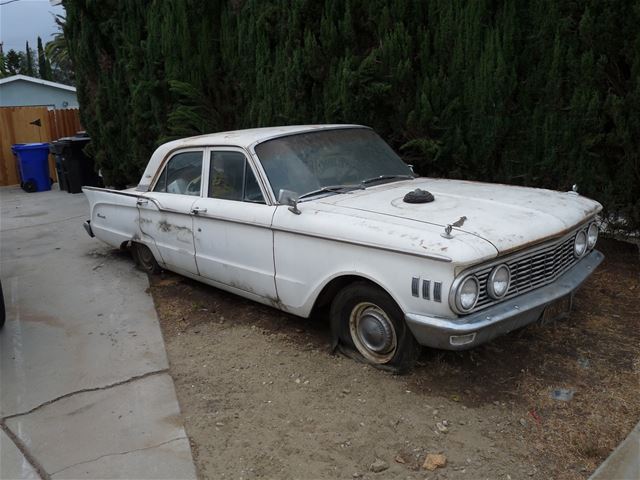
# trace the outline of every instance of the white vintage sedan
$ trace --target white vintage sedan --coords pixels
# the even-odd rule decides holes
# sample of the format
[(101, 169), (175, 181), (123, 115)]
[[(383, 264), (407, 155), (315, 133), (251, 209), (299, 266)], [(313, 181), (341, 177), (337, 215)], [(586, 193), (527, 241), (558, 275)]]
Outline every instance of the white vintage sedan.
[(130, 247), (139, 266), (152, 273), (164, 268), (304, 318), (320, 307), (329, 306), (331, 326), (336, 346), (376, 366), (397, 371), (410, 367), (422, 346), (456, 350), (469, 348), (532, 322), (560, 318), (570, 311), (574, 291), (604, 259), (594, 248), (599, 234), (594, 220), (602, 205), (572, 191), (564, 192), (445, 179), (419, 178), (372, 129), (356, 125), (320, 125), (264, 128), (204, 135), (166, 143), (155, 150), (137, 188), (121, 191), (89, 187), (83, 189), (90, 203), (90, 220), (85, 223), (86, 232), (116, 247)]

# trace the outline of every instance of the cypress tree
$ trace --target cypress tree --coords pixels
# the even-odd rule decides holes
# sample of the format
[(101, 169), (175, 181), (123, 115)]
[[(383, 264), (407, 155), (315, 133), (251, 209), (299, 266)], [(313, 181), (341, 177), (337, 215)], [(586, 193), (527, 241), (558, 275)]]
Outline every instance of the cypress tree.
[(38, 68), (40, 78), (47, 80), (51, 80), (51, 67), (50, 63), (45, 54), (41, 38), (38, 35), (37, 42)]
[(626, 0), (597, 1), (547, 0), (526, 3), (519, 0), (432, 0), (426, 3), (399, 0), (290, 0), (110, 2), (110, 10), (84, 0), (67, 0), (65, 33), (75, 67), (84, 125), (92, 135), (98, 164), (112, 183), (134, 183), (154, 147), (168, 138), (220, 130), (292, 123), (349, 122), (371, 125), (387, 139), (423, 174), (487, 180), (562, 189), (579, 182), (581, 192), (599, 199), (612, 216), (623, 215), (629, 228), (640, 227), (640, 30), (640, 9), (629, 9)]
[(33, 62), (33, 55), (27, 40), (26, 44), (26, 48), (24, 53), (25, 65), (25, 75), (33, 77), (36, 76), (35, 74)]

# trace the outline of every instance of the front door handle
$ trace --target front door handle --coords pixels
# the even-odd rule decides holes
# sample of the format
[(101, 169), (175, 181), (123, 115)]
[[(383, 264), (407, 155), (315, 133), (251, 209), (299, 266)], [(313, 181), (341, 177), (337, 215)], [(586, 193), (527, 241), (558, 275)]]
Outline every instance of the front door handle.
[(192, 214), (206, 213), (207, 211), (207, 209), (206, 208), (194, 207), (191, 211)]
[(136, 204), (138, 205), (136, 206), (140, 206), (147, 205), (148, 204), (148, 200), (140, 198), (138, 198)]

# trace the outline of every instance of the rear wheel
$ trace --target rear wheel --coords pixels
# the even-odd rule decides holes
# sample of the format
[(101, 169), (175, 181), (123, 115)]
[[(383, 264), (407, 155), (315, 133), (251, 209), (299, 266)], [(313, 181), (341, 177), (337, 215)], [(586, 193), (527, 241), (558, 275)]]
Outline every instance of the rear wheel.
[(345, 287), (335, 298), (331, 307), (331, 319), (333, 335), (338, 339), (340, 348), (349, 356), (354, 356), (378, 368), (401, 373), (411, 368), (415, 362), (421, 348), (407, 327), (401, 310), (390, 296), (380, 288), (367, 282), (356, 282)]
[(146, 246), (142, 244), (138, 243), (132, 243), (132, 255), (136, 263), (140, 269), (148, 273), (152, 274), (156, 274), (161, 272), (161, 268), (150, 249)]

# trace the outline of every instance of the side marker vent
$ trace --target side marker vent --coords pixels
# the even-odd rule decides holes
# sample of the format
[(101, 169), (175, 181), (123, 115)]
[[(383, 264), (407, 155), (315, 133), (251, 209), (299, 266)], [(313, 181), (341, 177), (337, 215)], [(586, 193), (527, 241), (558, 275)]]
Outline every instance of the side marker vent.
[(422, 285), (422, 297), (427, 300), (430, 300), (430, 291), (431, 287), (430, 284), (431, 284), (430, 280), (423, 280)]
[(434, 282), (434, 288), (433, 297), (434, 301), (438, 302), (442, 301), (441, 297), (442, 283), (440, 282)]
[(419, 286), (420, 280), (417, 276), (412, 278), (411, 289), (412, 295), (415, 297), (419, 297)]

